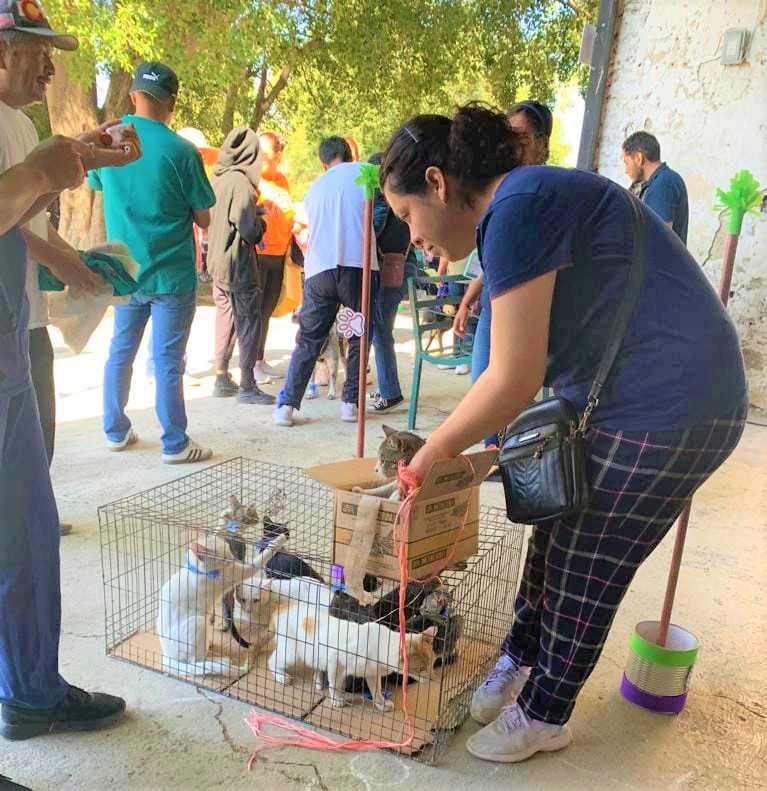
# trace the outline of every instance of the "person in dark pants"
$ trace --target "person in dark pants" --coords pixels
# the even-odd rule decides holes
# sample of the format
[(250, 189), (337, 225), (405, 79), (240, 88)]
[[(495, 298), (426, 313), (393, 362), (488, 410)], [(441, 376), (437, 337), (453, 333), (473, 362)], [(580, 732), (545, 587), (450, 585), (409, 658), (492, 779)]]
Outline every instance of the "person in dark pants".
[[(547, 166), (520, 166), (518, 139), (502, 114), (474, 103), (458, 109), (453, 118), (435, 115), (415, 117), (396, 133), (384, 157), (380, 179), (388, 203), (409, 224), (414, 244), (457, 259), (477, 246), (492, 307), (489, 367), (409, 464), (411, 476), (421, 482), (435, 461), (454, 457), (518, 417), (545, 384), (582, 412), (625, 292), (642, 233), (645, 264), (641, 289), (613, 370), (595, 407), (585, 435), (590, 500), (581, 512), (534, 525), (510, 629), (495, 668), (471, 698), (471, 715), (485, 727), (467, 740), (468, 752), (487, 761), (511, 763), (568, 746), (572, 737), (568, 724), (579, 694), (598, 661), (619, 606), (639, 566), (653, 552), (697, 490), (733, 452), (743, 432), (748, 405), (745, 369), (736, 328), (701, 268), (657, 214), (609, 180), (592, 173)], [(592, 231), (584, 244), (574, 244), (578, 228)], [(642, 219), (637, 229), (634, 208)]]
[[(101, 693), (90, 693), (69, 684), (59, 673), (59, 643), (61, 623), (61, 606), (58, 517), (35, 395), (30, 376), (28, 327), (30, 308), (25, 293), (27, 254), (24, 238), (19, 227), (38, 214), (58, 191), (80, 187), (87, 168), (126, 164), (140, 156), (140, 146), (133, 140), (127, 151), (97, 148), (102, 128), (82, 135), (79, 141), (55, 136), (31, 151), (24, 161), (0, 174), (0, 388), (0, 624), (0, 737), (11, 740), (23, 740), (53, 732), (96, 730), (120, 720), (126, 708), (124, 699)], [(53, 33), (45, 24), (44, 29), (49, 37), (76, 46), (76, 39)], [(22, 29), (26, 18), (13, 12), (11, 19)]]
[[(406, 224), (396, 217), (378, 189), (374, 199), (373, 223), (379, 252), (383, 255), (390, 252), (405, 254), (405, 268), (403, 281), (400, 286), (385, 286), (381, 283), (377, 292), (373, 314), (371, 343), (375, 353), (377, 388), (371, 396), (373, 402), (369, 409), (374, 414), (385, 414), (397, 408), (404, 401), (398, 375), (394, 335), (394, 326), (399, 305), (408, 293), (408, 279), (417, 275), (417, 262), (414, 249), (410, 243), (410, 234)], [(369, 163), (381, 165), (381, 153), (370, 158)]]
[[(363, 191), (355, 182), (363, 165), (351, 162), (351, 151), (343, 138), (331, 137), (320, 143), (319, 155), (325, 173), (312, 184), (304, 200), (308, 220), (309, 236), (305, 260), (305, 280), (302, 306), (298, 316), (299, 328), (284, 387), (278, 397), (278, 406), (274, 413), (275, 423), (280, 426), (293, 426), (293, 410), (299, 408), (321, 349), (335, 323), (339, 307), (343, 305), (357, 312), (361, 310), (362, 272), (365, 203)], [(353, 337), (349, 339), (345, 382), (342, 397), (342, 420), (349, 423), (358, 422), (357, 395), (360, 357), (360, 337)], [(378, 264), (375, 248), (375, 235), (371, 234), (371, 264), (377, 277)], [(371, 285), (371, 305), (375, 304), (375, 278)]]
[[(266, 225), (262, 216), (263, 211), (256, 206), (262, 163), (258, 136), (252, 129), (242, 127), (231, 130), (220, 149), (219, 159), (213, 171), (213, 187), (216, 198), (209, 234), (208, 269), (213, 279), (212, 291), (216, 308), (215, 357), (216, 379), (213, 394), (217, 398), (237, 394), (237, 402), (245, 404), (271, 405), (275, 403), (275, 398), (259, 389), (255, 374), (264, 321), (261, 311), (263, 299), (262, 276), (259, 259), (255, 246), (261, 241)], [(240, 345), (240, 379), (239, 392), (228, 370), (236, 339)]]
[(639, 198), (659, 215), (664, 222), (674, 231), (685, 245), (687, 242), (688, 222), (689, 214), (687, 190), (682, 177), (661, 160), (661, 151), (659, 142), (652, 134), (640, 131), (629, 136), (623, 144), (623, 156), (625, 170), (633, 185), (639, 183)]
[(259, 136), (260, 149), (263, 156), (263, 167), (259, 190), (259, 205), (265, 209), (266, 231), (257, 249), (262, 291), (260, 308), (261, 326), (255, 375), (257, 382), (265, 384), (284, 376), (283, 372), (267, 363), (264, 358), (270, 318), (279, 300), (282, 286), (285, 261), (291, 245), (295, 210), (286, 176), (279, 170), (286, 142), (281, 136), (273, 132), (264, 132)]

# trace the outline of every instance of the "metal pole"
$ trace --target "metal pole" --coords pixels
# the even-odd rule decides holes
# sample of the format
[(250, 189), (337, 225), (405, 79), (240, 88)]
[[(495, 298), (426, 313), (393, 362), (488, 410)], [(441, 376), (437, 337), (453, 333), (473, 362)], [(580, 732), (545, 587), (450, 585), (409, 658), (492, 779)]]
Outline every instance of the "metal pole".
[[(692, 499), (685, 507), (680, 517), (677, 528), (670, 569), (663, 604), (657, 641), (658, 646), (665, 646), (673, 607), (692, 504)], [(718, 293), (722, 302), (726, 307), (728, 302), (739, 236), (734, 234), (728, 234), (726, 238), (723, 265)]]
[(363, 254), (363, 269), (361, 311), (364, 317), (363, 335), (360, 339), (360, 362), (358, 386), (358, 413), (356, 454), (358, 458), (364, 457), (365, 449), (366, 388), (370, 329), (371, 258), (372, 221), (373, 207), (373, 200), (366, 200), (365, 206)]

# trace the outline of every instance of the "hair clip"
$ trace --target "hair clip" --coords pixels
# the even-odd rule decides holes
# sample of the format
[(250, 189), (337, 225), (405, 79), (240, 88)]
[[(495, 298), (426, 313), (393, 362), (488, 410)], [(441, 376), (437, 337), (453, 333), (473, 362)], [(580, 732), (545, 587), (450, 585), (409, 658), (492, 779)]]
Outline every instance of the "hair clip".
[(418, 137), (409, 125), (404, 125), (404, 130), (410, 137), (414, 143), (420, 142)]

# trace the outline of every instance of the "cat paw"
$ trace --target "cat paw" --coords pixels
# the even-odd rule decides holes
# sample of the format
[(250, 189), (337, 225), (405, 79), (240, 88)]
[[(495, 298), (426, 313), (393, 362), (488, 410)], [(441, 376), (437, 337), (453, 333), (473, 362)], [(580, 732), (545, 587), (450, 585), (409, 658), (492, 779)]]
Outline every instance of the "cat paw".
[(393, 701), (384, 699), (383, 701), (375, 701), (375, 706), (378, 710), (386, 712), (393, 711), (395, 707)]
[(285, 673), (275, 673), (275, 680), (279, 683), (285, 685), (292, 685), (293, 681), (292, 677)]
[(347, 706), (347, 700), (343, 697), (336, 698), (332, 698), (331, 703), (334, 708), (341, 708)]

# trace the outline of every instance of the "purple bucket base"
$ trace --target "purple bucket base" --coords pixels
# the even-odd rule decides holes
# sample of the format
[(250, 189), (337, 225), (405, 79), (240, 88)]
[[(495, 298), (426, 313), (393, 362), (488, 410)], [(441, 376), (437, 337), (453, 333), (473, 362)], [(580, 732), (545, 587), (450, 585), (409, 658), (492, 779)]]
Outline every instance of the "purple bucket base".
[(640, 707), (657, 713), (675, 715), (682, 711), (686, 703), (687, 693), (676, 696), (659, 696), (642, 690), (627, 679), (624, 673), (620, 686), (620, 692), (627, 701)]

